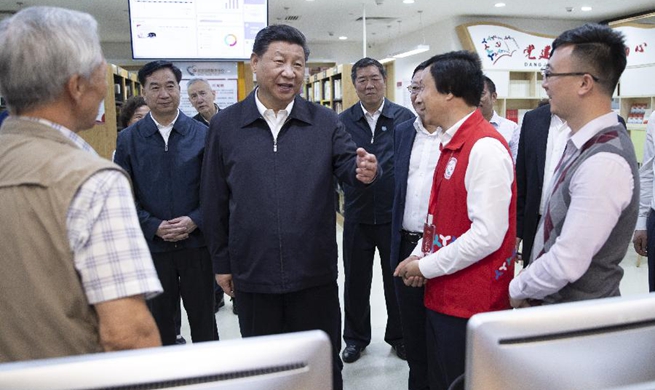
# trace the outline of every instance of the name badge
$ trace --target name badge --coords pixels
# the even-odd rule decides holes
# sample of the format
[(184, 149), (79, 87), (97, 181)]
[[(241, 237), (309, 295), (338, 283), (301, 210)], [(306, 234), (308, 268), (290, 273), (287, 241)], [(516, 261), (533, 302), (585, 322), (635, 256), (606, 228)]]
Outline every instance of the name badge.
[(454, 172), (454, 171), (457, 164), (457, 160), (455, 157), (451, 157), (448, 162), (445, 171), (444, 178), (448, 180), (448, 178), (449, 180)]

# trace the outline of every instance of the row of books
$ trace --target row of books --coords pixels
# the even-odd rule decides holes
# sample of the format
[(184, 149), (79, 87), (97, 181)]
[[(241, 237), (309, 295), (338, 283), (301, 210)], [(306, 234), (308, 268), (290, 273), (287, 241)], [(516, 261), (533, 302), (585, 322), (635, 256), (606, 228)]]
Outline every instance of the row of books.
[(505, 115), (506, 119), (513, 121), (518, 124), (521, 124), (524, 116), (530, 109), (507, 109)]
[(334, 86), (334, 100), (342, 100), (342, 90), (341, 83), (336, 80), (332, 84), (331, 80), (324, 80), (322, 83), (322, 95), (319, 82), (315, 82), (308, 90), (308, 95), (313, 97), (313, 101), (329, 100), (333, 99), (332, 86)]
[(648, 104), (644, 103), (633, 103), (628, 114), (628, 118), (626, 118), (626, 124), (642, 124), (647, 123), (649, 117), (652, 110), (648, 108)]

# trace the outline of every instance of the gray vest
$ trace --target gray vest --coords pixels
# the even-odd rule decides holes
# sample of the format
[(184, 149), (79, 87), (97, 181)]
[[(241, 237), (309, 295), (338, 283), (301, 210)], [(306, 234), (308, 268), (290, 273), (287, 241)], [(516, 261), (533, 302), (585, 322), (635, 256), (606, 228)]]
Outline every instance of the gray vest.
[(568, 284), (556, 293), (544, 298), (544, 303), (558, 303), (614, 296), (620, 296), (619, 285), (624, 271), (619, 265), (625, 255), (633, 233), (637, 218), (639, 198), (639, 180), (637, 164), (633, 145), (623, 125), (618, 125), (604, 129), (587, 141), (567, 165), (561, 174), (556, 173), (554, 179), (558, 181), (551, 195), (539, 225), (532, 254), (532, 260), (549, 251), (561, 233), (571, 201), (569, 189), (571, 179), (582, 163), (597, 153), (613, 153), (622, 156), (630, 166), (634, 182), (631, 202), (623, 211), (608, 238), (599, 251), (592, 259), (590, 266), (580, 279)]

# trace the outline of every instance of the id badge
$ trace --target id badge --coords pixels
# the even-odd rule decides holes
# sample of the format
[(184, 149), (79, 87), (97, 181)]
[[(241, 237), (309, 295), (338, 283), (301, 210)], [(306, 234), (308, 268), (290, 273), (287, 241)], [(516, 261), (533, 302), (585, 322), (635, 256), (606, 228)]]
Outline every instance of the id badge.
[(424, 255), (428, 255), (428, 254), (432, 253), (432, 249), (435, 235), (435, 227), (432, 223), (432, 215), (428, 215), (427, 221), (424, 225), (422, 241), (422, 251)]

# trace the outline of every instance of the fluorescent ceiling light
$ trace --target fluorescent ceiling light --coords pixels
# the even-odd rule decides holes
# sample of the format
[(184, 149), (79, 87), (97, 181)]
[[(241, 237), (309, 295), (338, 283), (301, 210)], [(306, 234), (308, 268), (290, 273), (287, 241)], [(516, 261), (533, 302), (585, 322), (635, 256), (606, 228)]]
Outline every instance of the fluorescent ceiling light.
[(396, 58), (390, 57), (386, 57), (382, 59), (379, 62), (383, 64), (388, 63), (396, 60), (394, 59)]
[(581, 11), (587, 12), (592, 10), (592, 7), (588, 6), (583, 6), (582, 8), (581, 6)]
[(339, 38), (337, 39), (342, 40), (346, 40), (348, 39), (347, 36), (339, 36)]
[(403, 3), (408, 4), (412, 4), (416, 1), (412, 0), (403, 0)]
[(494, 6), (498, 8), (503, 7), (507, 6), (506, 5), (505, 3), (499, 2), (500, 3), (496, 3)]
[(410, 50), (401, 53), (395, 54), (392, 56), (395, 58), (403, 58), (417, 54), (425, 52), (431, 49), (429, 45), (422, 44)]

